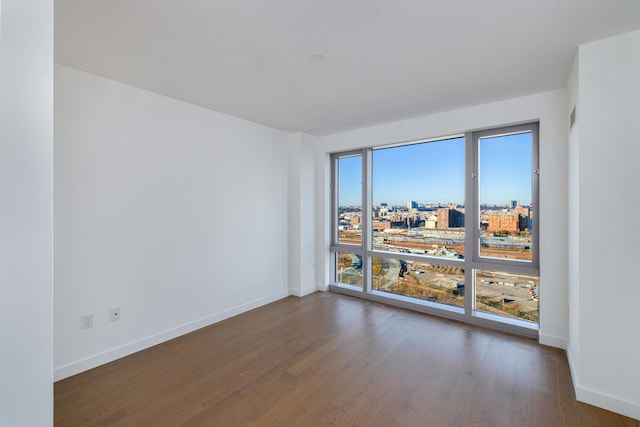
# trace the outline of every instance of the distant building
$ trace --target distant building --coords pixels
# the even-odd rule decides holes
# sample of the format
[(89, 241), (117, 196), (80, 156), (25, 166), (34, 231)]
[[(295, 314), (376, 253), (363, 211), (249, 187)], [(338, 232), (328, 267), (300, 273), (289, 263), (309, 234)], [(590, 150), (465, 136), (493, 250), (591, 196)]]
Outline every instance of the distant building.
[(417, 209), (418, 207), (418, 203), (415, 201), (408, 201), (407, 204), (407, 209), (411, 210), (412, 209)]
[(436, 228), (439, 229), (458, 228), (464, 226), (464, 213), (461, 212), (455, 209), (446, 208), (442, 208), (437, 210), (437, 221)]
[(427, 216), (427, 217), (425, 221), (425, 227), (428, 229), (435, 229), (437, 226), (437, 222), (438, 216), (434, 214)]
[(531, 212), (531, 207), (527, 206), (522, 206), (518, 205), (514, 210), (514, 212), (520, 215), (522, 215), (522, 217), (524, 221), (524, 225), (521, 229), (527, 229), (531, 230), (533, 228), (533, 224)]
[(514, 211), (517, 214), (519, 214), (523, 216), (525, 220), (525, 224), (526, 224), (524, 228), (528, 229), (532, 229), (532, 219), (531, 208), (528, 206), (517, 206)]
[(409, 228), (413, 228), (423, 226), (425, 222), (420, 216), (420, 215), (416, 213), (414, 214), (410, 214), (405, 218), (406, 226)]
[(528, 217), (530, 216), (530, 207), (526, 206), (521, 206), (519, 205), (515, 207), (514, 212), (523, 216)]
[(396, 213), (396, 214), (391, 215), (387, 215), (390, 221), (395, 222), (403, 222), (404, 220), (404, 216)]
[(527, 218), (520, 214), (504, 214), (500, 215), (490, 215), (488, 219), (488, 225), (487, 232), (501, 232), (516, 233), (525, 230), (527, 226)]
[(372, 227), (374, 231), (383, 231), (387, 229), (391, 228), (391, 223), (388, 221), (383, 221), (373, 220), (372, 223)]
[(519, 201), (517, 200), (511, 200), (508, 205), (510, 207), (508, 208), (515, 209), (518, 205), (519, 207)]

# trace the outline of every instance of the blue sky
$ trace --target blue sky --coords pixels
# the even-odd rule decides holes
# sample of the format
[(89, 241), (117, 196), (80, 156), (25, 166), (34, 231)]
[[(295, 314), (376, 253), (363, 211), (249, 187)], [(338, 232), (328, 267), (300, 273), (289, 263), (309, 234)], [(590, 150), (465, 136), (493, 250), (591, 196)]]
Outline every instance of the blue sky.
[[(412, 200), (422, 203), (451, 203), (464, 204), (464, 137), (452, 139), (376, 150), (373, 151), (373, 204), (406, 205), (407, 201)], [(509, 200), (519, 200), (523, 205), (531, 202), (531, 134), (527, 133), (484, 139), (480, 141), (480, 203), (505, 205)], [(361, 205), (361, 158), (358, 156), (339, 159), (339, 205)]]

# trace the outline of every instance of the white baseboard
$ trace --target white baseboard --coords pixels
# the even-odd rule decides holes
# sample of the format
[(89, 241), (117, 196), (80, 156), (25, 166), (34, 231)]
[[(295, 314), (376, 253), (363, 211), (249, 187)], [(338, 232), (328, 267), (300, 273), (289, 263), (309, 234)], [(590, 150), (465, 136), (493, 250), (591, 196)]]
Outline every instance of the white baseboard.
[(567, 342), (565, 338), (557, 337), (558, 336), (549, 335), (539, 332), (539, 343), (543, 345), (549, 346), (566, 350), (567, 348)]
[(640, 404), (623, 399), (618, 397), (595, 391), (581, 385), (579, 380), (577, 367), (570, 348), (567, 348), (567, 355), (571, 376), (576, 396), (576, 400), (636, 419), (640, 421)]
[(286, 297), (287, 293), (282, 291), (277, 293), (245, 303), (240, 305), (179, 326), (165, 331), (95, 355), (72, 363), (54, 368), (54, 382), (58, 381), (129, 355), (202, 328), (243, 313)]
[(301, 297), (308, 295), (316, 291), (317, 290), (314, 284), (310, 286), (308, 286), (300, 288), (290, 288), (289, 290), (289, 294), (294, 296)]
[(569, 368), (570, 372), (570, 376), (574, 387), (574, 392), (579, 387), (578, 374), (577, 367), (574, 360), (571, 347), (567, 345), (566, 351)]
[(576, 393), (576, 400), (611, 411), (639, 420), (640, 420), (640, 404), (622, 399), (618, 397), (598, 392), (581, 386), (575, 387)]

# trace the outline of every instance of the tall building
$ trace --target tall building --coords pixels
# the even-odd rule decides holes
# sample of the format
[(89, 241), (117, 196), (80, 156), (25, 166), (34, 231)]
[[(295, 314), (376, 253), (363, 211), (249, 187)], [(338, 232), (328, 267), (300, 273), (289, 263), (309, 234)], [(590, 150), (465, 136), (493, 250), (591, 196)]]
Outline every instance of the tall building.
[(418, 203), (415, 201), (408, 201), (407, 203), (407, 207), (409, 210), (412, 209), (416, 209), (418, 207)]
[(524, 230), (527, 226), (527, 218), (519, 214), (505, 214), (501, 215), (490, 215), (487, 230), (489, 232), (501, 232), (516, 233)]
[(508, 208), (515, 209), (518, 205), (519, 207), (519, 201), (517, 200), (510, 200), (508, 206), (510, 207)]
[(461, 212), (455, 209), (446, 208), (442, 208), (437, 210), (437, 224), (436, 228), (439, 229), (458, 228), (464, 226), (464, 213)]
[(522, 220), (524, 221), (525, 225), (523, 228), (530, 229), (532, 229), (532, 222), (531, 207), (529, 206), (517, 206), (514, 211), (516, 214), (520, 214), (523, 218)]

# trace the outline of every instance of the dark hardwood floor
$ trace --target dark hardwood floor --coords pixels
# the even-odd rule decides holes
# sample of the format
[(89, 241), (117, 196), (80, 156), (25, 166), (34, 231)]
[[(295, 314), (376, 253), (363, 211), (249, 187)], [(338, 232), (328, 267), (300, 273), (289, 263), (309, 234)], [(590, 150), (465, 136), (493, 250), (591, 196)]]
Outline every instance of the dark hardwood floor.
[(66, 426), (391, 426), (640, 426), (638, 421), (575, 401), (565, 354), (562, 350), (542, 346), (531, 340), (336, 294), (319, 292), (303, 298), (290, 297), (56, 383), (55, 388), (55, 426)]

